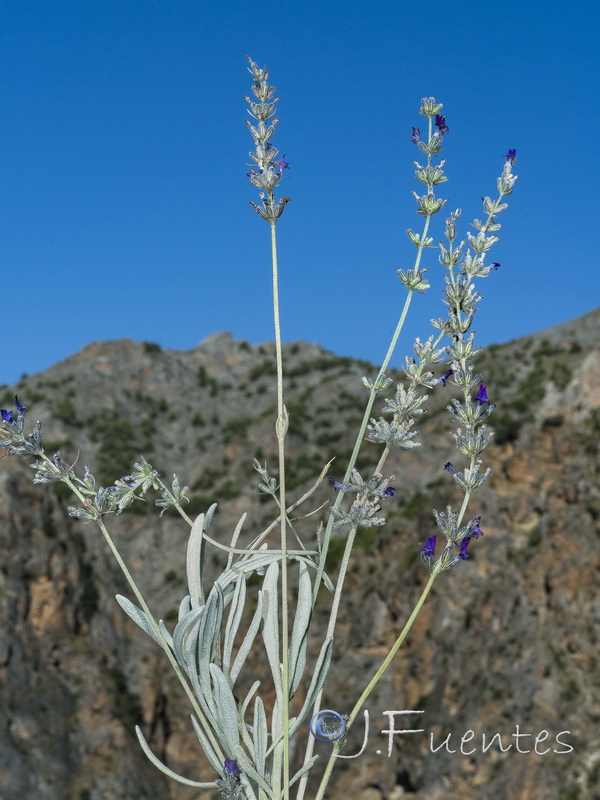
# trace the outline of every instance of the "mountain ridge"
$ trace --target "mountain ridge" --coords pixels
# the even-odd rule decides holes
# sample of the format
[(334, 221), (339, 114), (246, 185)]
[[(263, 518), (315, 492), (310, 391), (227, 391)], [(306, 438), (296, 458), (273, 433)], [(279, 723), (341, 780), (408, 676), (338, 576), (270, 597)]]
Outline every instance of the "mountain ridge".
[[(556, 328), (486, 349), (477, 362), (497, 410), (489, 421), (499, 443), (485, 452), (495, 471), (474, 504), (484, 533), (470, 560), (439, 580), (416, 627), (371, 699), (374, 728), (368, 753), (339, 768), (329, 796), (374, 800), (486, 800), (503, 796), (536, 800), (593, 800), (600, 797), (599, 675), (598, 671), (600, 540), (600, 338), (599, 310)], [(214, 796), (168, 782), (143, 757), (131, 730), (141, 722), (156, 753), (192, 779), (208, 779), (189, 726), (185, 702), (155, 645), (126, 619), (114, 601), (114, 593), (129, 593), (95, 530), (65, 516), (69, 499), (59, 490), (31, 485), (32, 471), (14, 457), (0, 461), (0, 540), (4, 559), (0, 572), (0, 797), (35, 796), (42, 800), (181, 799)], [(190, 513), (199, 513), (216, 501), (215, 533), (226, 542), (243, 511), (250, 513), (241, 535), (249, 540), (274, 514), (257, 493), (252, 458), (275, 465), (274, 344), (251, 345), (220, 332), (187, 351), (167, 351), (154, 344), (121, 340), (93, 343), (53, 367), (3, 389), (2, 407), (10, 407), (15, 390), (29, 407), (28, 422), (41, 418), (47, 442), (107, 482), (117, 480), (142, 453), (167, 477), (174, 471), (190, 488)], [(457, 502), (457, 492), (442, 467), (453, 452), (445, 409), (451, 392), (437, 386), (430, 399), (417, 453), (398, 453), (389, 469), (396, 474), (397, 496), (385, 506), (387, 526), (359, 533), (339, 622), (327, 699), (333, 709), (347, 710), (402, 626), (427, 575), (418, 562), (418, 547), (434, 529), (431, 509)], [(366, 395), (359, 378), (378, 368), (329, 353), (318, 345), (292, 343), (285, 346), (289, 422), (289, 492), (300, 497), (332, 455), (331, 476), (341, 478)], [(170, 625), (182, 594), (186, 531), (172, 515), (157, 519), (149, 503), (136, 503), (131, 512), (110, 520), (111, 530), (155, 610)], [(430, 750), (426, 738), (399, 739), (390, 758), (376, 755), (376, 744), (385, 751), (385, 709), (418, 709), (438, 745), (449, 732), (457, 743), (464, 732), (501, 733), (509, 743), (516, 723), (533, 734), (546, 729), (554, 746), (561, 730), (574, 751), (543, 756), (477, 750), (472, 756)], [(367, 443), (359, 469), (373, 468), (379, 450)], [(332, 502), (328, 483), (315, 492), (314, 507)], [(324, 595), (315, 608), (315, 624), (322, 626), (328, 602)], [(335, 539), (329, 567), (334, 573), (342, 539)], [(355, 731), (347, 751), (358, 752), (363, 732)], [(217, 552), (208, 569), (214, 575), (223, 562)], [(262, 675), (258, 652), (253, 667)]]

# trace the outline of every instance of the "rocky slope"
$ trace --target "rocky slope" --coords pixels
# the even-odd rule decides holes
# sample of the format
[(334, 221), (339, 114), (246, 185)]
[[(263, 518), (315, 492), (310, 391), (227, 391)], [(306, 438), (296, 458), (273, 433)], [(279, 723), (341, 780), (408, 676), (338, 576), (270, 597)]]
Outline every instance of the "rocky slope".
[[(364, 753), (341, 763), (328, 797), (364, 800), (485, 800), (502, 797), (529, 800), (592, 800), (600, 797), (600, 590), (600, 314), (600, 310), (573, 322), (484, 352), (479, 361), (495, 411), (496, 444), (486, 452), (495, 472), (472, 506), (486, 535), (472, 549), (473, 558), (440, 577), (416, 627), (369, 701), (370, 733)], [(141, 754), (132, 727), (141, 723), (155, 752), (173, 768), (194, 779), (212, 779), (191, 730), (187, 705), (158, 648), (122, 614), (113, 595), (130, 593), (96, 529), (66, 516), (71, 499), (59, 487), (31, 485), (32, 471), (14, 456), (0, 460), (0, 797), (45, 800), (189, 800), (215, 796), (168, 782)], [(273, 345), (253, 347), (221, 333), (188, 352), (161, 351), (156, 345), (123, 341), (93, 344), (49, 370), (2, 389), (1, 407), (9, 408), (16, 390), (29, 408), (28, 420), (42, 419), (47, 448), (90, 468), (104, 485), (127, 473), (141, 453), (168, 477), (174, 470), (191, 489), (190, 514), (219, 502), (213, 533), (226, 542), (242, 512), (249, 511), (242, 538), (247, 542), (272, 518), (273, 510), (257, 493), (253, 457), (275, 466)], [(399, 492), (386, 505), (387, 526), (359, 533), (339, 622), (326, 705), (346, 712), (402, 628), (427, 576), (418, 559), (418, 547), (434, 529), (431, 511), (461, 500), (442, 464), (459, 459), (449, 436), (448, 389), (439, 386), (431, 396), (418, 450), (395, 455), (389, 466)], [(359, 378), (377, 369), (333, 356), (313, 344), (287, 345), (290, 493), (300, 497), (330, 457), (337, 457), (330, 474), (341, 478), (366, 395)], [(159, 519), (148, 503), (110, 520), (110, 529), (153, 609), (171, 628), (183, 590), (186, 526), (171, 512)], [(317, 606), (310, 646), (314, 654), (326, 619), (328, 597), (325, 591)], [(388, 757), (389, 711), (418, 710), (421, 715), (395, 716), (395, 729), (423, 729), (422, 733), (396, 735)], [(305, 511), (332, 501), (332, 488), (324, 483)], [(360, 467), (373, 469), (379, 449), (366, 443)], [(347, 746), (349, 755), (360, 751), (364, 730), (356, 727)], [(316, 516), (297, 525), (310, 542)], [(335, 541), (329, 564), (334, 575), (341, 548)], [(258, 675), (266, 674), (258, 651), (253, 666)], [(215, 572), (224, 560), (215, 552), (210, 563)]]

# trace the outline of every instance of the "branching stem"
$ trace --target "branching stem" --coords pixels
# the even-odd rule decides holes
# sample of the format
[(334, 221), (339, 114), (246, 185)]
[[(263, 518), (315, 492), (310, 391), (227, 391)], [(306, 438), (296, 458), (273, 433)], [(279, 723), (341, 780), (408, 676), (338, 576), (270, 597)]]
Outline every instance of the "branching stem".
[[(140, 607), (145, 614), (188, 698), (199, 722), (202, 726), (214, 749), (219, 758), (225, 759), (219, 743), (214, 736), (211, 728), (170, 647), (134, 579), (125, 563), (108, 530), (102, 517), (97, 517), (95, 521), (101, 532), (110, 550), (132, 591)], [(61, 478), (85, 507), (88, 502), (75, 483), (69, 477)], [(43, 452), (40, 457), (56, 471), (53, 461)]]

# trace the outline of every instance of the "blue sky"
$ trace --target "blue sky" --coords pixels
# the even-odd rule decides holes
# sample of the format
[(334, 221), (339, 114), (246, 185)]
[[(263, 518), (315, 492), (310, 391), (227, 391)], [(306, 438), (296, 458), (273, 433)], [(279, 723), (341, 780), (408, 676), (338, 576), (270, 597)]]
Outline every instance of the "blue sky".
[[(316, 341), (339, 354), (381, 361), (404, 298), (396, 269), (410, 267), (414, 254), (404, 230), (419, 226), (412, 196), (415, 146), (408, 141), (422, 95), (433, 95), (443, 103), (450, 131), (445, 141), (448, 209), (462, 208), (464, 225), (481, 213), (480, 197), (492, 194), (507, 148), (517, 148), (519, 180), (491, 259), (503, 265), (479, 286), (484, 298), (475, 324), (480, 343), (503, 342), (580, 315), (600, 305), (600, 281), (594, 237), (599, 135), (596, 113), (599, 93), (598, 7), (584, 2), (424, 3), (308, 0), (276, 3), (115, 0), (14, 0), (0, 3), (0, 158), (0, 257), (4, 274), (2, 382), (9, 383), (50, 366), (92, 341), (127, 337), (160, 343), (164, 348), (189, 349), (212, 332), (224, 330), (255, 343), (272, 339), (268, 226), (247, 205), (257, 194), (245, 177), (252, 141), (245, 126), (246, 54), (268, 67), (280, 98), (275, 142), (290, 164), (281, 188), (292, 200), (278, 226), (284, 339)], [(432, 290), (416, 300), (396, 364), (414, 336), (429, 336), (429, 318), (443, 314), (440, 298), (443, 271), (431, 250), (427, 263)], [(441, 238), (443, 211), (433, 229), (436, 242)]]

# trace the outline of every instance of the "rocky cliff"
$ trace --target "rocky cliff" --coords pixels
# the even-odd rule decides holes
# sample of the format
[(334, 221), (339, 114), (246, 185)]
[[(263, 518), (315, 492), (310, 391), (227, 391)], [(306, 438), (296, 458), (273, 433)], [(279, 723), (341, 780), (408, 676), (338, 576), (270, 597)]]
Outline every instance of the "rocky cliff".
[[(497, 409), (491, 419), (497, 442), (485, 452), (495, 471), (472, 505), (485, 534), (472, 549), (472, 558), (439, 578), (414, 630), (369, 701), (370, 729), (364, 753), (341, 763), (328, 797), (366, 800), (490, 800), (501, 797), (528, 800), (591, 800), (600, 796), (600, 316), (600, 311), (517, 342), (487, 348), (478, 364)], [(71, 499), (60, 487), (31, 485), (32, 469), (12, 455), (0, 460), (0, 798), (48, 800), (192, 800), (215, 796), (169, 782), (142, 755), (132, 728), (141, 724), (155, 752), (176, 770), (198, 781), (214, 777), (199, 753), (184, 696), (157, 646), (124, 616), (113, 595), (130, 593), (96, 529), (66, 516)], [(212, 531), (226, 543), (241, 513), (249, 511), (243, 537), (247, 542), (273, 517), (273, 509), (256, 493), (255, 456), (275, 469), (273, 345), (255, 347), (220, 333), (187, 352), (162, 351), (156, 344), (125, 341), (96, 343), (50, 369), (2, 390), (1, 407), (9, 408), (16, 390), (29, 409), (28, 420), (41, 419), (48, 450), (90, 468), (104, 485), (127, 473), (141, 453), (166, 477), (174, 471), (190, 487), (191, 515), (219, 503)], [(387, 526), (359, 532), (338, 627), (326, 705), (347, 712), (401, 629), (426, 579), (417, 548), (434, 529), (431, 511), (461, 500), (443, 466), (455, 454), (445, 407), (451, 394), (440, 385), (431, 396), (418, 450), (395, 455), (389, 465), (399, 492), (386, 506)], [(286, 345), (290, 494), (300, 496), (331, 457), (336, 458), (329, 474), (341, 478), (366, 395), (359, 377), (376, 373), (374, 366), (336, 357), (311, 344)], [(160, 519), (148, 502), (108, 521), (115, 540), (155, 612), (171, 627), (183, 590), (187, 527), (171, 512)], [(325, 624), (329, 597), (324, 590), (313, 617), (316, 631)], [(378, 448), (367, 442), (359, 465), (366, 471), (377, 462)], [(360, 751), (365, 727), (356, 726), (349, 738), (347, 754)], [(326, 482), (311, 500), (312, 508), (332, 501), (332, 489)], [(329, 566), (334, 577), (341, 546), (335, 541)], [(308, 538), (314, 533), (316, 516), (301, 523)], [(258, 675), (266, 674), (258, 650), (253, 665)], [(415, 729), (420, 733), (388, 734), (392, 719), (394, 730)], [(210, 565), (216, 572), (223, 558), (215, 552)], [(402, 710), (423, 712), (404, 716), (383, 713)], [(315, 631), (309, 646), (315, 653), (319, 637)]]

